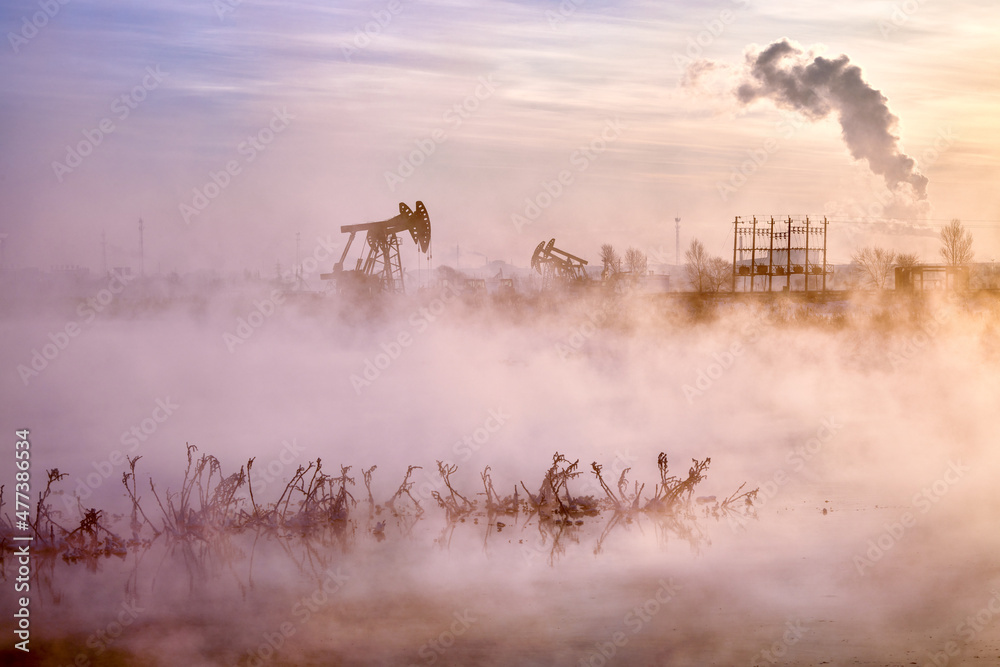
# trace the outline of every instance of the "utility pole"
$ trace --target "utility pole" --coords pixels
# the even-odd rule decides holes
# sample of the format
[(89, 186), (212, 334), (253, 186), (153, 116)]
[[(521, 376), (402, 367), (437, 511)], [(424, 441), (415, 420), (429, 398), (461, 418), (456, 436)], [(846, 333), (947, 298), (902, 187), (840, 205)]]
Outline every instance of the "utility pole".
[(805, 251), (805, 265), (804, 267), (805, 283), (804, 289), (807, 295), (809, 291), (809, 279), (810, 273), (809, 260), (810, 238), (810, 221), (808, 216), (806, 216), (805, 227), (806, 240)]
[(675, 266), (679, 266), (679, 255), (680, 233), (680, 227), (681, 217), (675, 217)]
[(791, 271), (792, 231), (792, 219), (789, 215), (787, 222), (787, 239), (786, 262), (786, 283), (787, 291), (791, 294), (791, 275), (792, 277)]
[[(737, 260), (737, 240), (740, 236), (740, 229), (739, 231), (740, 217), (735, 215), (734, 224), (734, 244), (733, 253), (732, 276), (732, 292), (735, 294), (736, 290)], [(742, 260), (742, 252), (740, 257)]]
[(107, 260), (106, 245), (106, 237), (105, 232), (106, 231), (102, 230), (101, 235), (102, 257), (102, 274), (106, 277), (108, 274)]
[(826, 217), (824, 215), (823, 242), (823, 273), (822, 290), (825, 292), (827, 288), (826, 280), (827, 272), (827, 234), (828, 222)]
[(771, 215), (769, 235), (770, 239), (768, 270), (768, 285), (767, 290), (770, 294), (772, 290), (773, 264), (774, 240), (774, 219)]
[(140, 217), (138, 225), (139, 229), (140, 263), (140, 276), (144, 277), (144, 243), (143, 234), (144, 224), (142, 218)]
[(301, 232), (296, 232), (295, 260), (295, 273), (297, 279), (301, 279), (302, 275), (301, 268), (299, 261), (300, 255), (300, 238)]

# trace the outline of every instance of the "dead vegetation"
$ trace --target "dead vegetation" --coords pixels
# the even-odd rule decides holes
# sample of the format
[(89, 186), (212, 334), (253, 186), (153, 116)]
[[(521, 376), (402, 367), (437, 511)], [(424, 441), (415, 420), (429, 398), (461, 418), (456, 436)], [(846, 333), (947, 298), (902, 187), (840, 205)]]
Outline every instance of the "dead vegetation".
[[(362, 471), (369, 512), (359, 514), (352, 490), (357, 483), (350, 466), (341, 466), (338, 476), (326, 474), (321, 458), (298, 466), (276, 500), (265, 504), (255, 493), (251, 476), (253, 457), (236, 472), (224, 475), (220, 461), (189, 444), (186, 448), (187, 462), (179, 490), (160, 489), (150, 476), (148, 486), (156, 512), (147, 513), (149, 503), (140, 494), (137, 465), (141, 457), (130, 458), (121, 479), (131, 506), (129, 514), (109, 519), (103, 510), (78, 505), (76, 520), (53, 508), (50, 499), (56, 485), (68, 475), (56, 469), (48, 471), (47, 485), (38, 498), (30, 528), (35, 535), (35, 552), (59, 556), (68, 562), (89, 561), (141, 551), (160, 538), (187, 554), (218, 547), (233, 551), (230, 539), (241, 534), (272, 538), (280, 542), (295, 538), (306, 540), (310, 549), (338, 544), (345, 549), (355, 534), (372, 535), (380, 542), (388, 537), (387, 528), (395, 527), (400, 538), (410, 536), (415, 525), (427, 515), (421, 500), (433, 499), (444, 513), (445, 531), (440, 541), (447, 544), (456, 525), (467, 522), (486, 526), (488, 534), (509, 527), (537, 525), (540, 543), (554, 559), (569, 541), (579, 541), (579, 528), (596, 516), (610, 517), (595, 549), (598, 553), (611, 530), (640, 516), (652, 517), (661, 530), (696, 541), (696, 505), (704, 505), (701, 515), (718, 519), (732, 513), (752, 514), (757, 490), (743, 491), (744, 485), (719, 503), (693, 502), (694, 489), (705, 480), (711, 459), (693, 460), (685, 478), (672, 473), (664, 452), (657, 459), (659, 478), (651, 494), (644, 493), (648, 485), (628, 479), (632, 468), (622, 469), (613, 487), (604, 477), (603, 466), (593, 461), (589, 469), (604, 497), (573, 492), (584, 473), (578, 462), (556, 452), (536, 488), (520, 481), (507, 496), (496, 491), (490, 465), (481, 472), (482, 491), (474, 494), (462, 493), (454, 481), (459, 466), (438, 460), (434, 488), (415, 488), (414, 474), (422, 467), (409, 465), (395, 493), (380, 505), (371, 491), (375, 465)], [(1, 545), (9, 551), (10, 518), (5, 516)], [(123, 524), (130, 533), (126, 540), (114, 531)], [(0, 491), (0, 513), (4, 504)]]

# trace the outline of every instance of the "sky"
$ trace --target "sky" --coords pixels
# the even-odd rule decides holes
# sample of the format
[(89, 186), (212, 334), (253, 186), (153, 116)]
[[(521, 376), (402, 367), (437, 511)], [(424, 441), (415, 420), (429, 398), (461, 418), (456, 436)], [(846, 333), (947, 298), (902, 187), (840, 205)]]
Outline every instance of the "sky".
[[(1000, 255), (1000, 110), (999, 6), (990, 0), (949, 2), (688, 2), (384, 0), (373, 2), (151, 1), (6, 1), (0, 11), (0, 202), (5, 264), (10, 267), (78, 265), (101, 270), (103, 232), (109, 266), (138, 265), (141, 217), (146, 272), (250, 269), (270, 273), (295, 262), (297, 234), (302, 255), (346, 242), (339, 226), (391, 218), (404, 203), (424, 202), (431, 216), (433, 264), (473, 268), (499, 258), (525, 267), (537, 242), (555, 237), (559, 247), (597, 263), (601, 243), (639, 247), (656, 264), (675, 260), (674, 217), (681, 217), (681, 255), (693, 238), (701, 239), (711, 254), (729, 256), (734, 216), (830, 218), (830, 262), (846, 262), (859, 245), (878, 244), (937, 260), (937, 231), (951, 218), (960, 218), (973, 233), (978, 262)], [(817, 118), (766, 94), (741, 101), (736, 87), (751, 80), (747, 57), (785, 39), (806, 59), (847, 57), (868, 87), (882, 94), (898, 149), (927, 181), (924, 199), (903, 212), (888, 203), (886, 182), (848, 147), (836, 112)], [(416, 248), (404, 240), (404, 265), (416, 265)], [(709, 74), (693, 77), (692, 64)]]

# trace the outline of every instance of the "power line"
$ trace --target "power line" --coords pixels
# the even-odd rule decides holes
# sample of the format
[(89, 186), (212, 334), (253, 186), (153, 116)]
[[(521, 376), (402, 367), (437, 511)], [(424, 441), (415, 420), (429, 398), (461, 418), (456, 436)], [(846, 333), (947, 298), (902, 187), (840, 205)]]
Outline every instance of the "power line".
[[(807, 217), (817, 220), (825, 218), (829, 223), (866, 225), (867, 224), (890, 224), (920, 226), (945, 226), (955, 219), (960, 220), (965, 227), (976, 228), (1000, 228), (1000, 220), (949, 218), (928, 218), (920, 220), (914, 219), (884, 218), (851, 218), (818, 214), (787, 213), (782, 216), (797, 219), (803, 219)], [(762, 213), (757, 215), (763, 217)]]

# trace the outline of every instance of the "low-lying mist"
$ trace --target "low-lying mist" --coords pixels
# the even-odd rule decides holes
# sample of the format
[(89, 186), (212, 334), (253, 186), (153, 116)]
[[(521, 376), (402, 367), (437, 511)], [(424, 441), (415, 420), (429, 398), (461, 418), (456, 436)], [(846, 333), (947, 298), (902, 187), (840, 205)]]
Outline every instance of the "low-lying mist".
[[(89, 508), (101, 509), (107, 527), (147, 542), (124, 555), (76, 560), (37, 555), (32, 589), (33, 651), (42, 664), (559, 664), (940, 664), (1000, 660), (1000, 566), (996, 565), (998, 494), (995, 413), (1000, 397), (998, 301), (980, 295), (867, 295), (815, 301), (781, 296), (699, 298), (590, 292), (476, 301), (448, 287), (372, 304), (277, 292), (270, 285), (220, 290), (190, 299), (143, 300), (136, 284), (119, 305), (84, 323), (74, 303), (13, 309), (3, 323), (3, 421), (9, 430), (31, 429), (33, 499), (44, 487), (46, 469), (65, 474), (47, 499), (57, 521), (71, 531)], [(121, 480), (136, 455), (135, 488), (151, 524), (163, 528), (160, 504), (183, 488), (188, 451), (216, 457), (223, 477), (254, 463), (234, 505), (244, 512), (279, 501), (298, 468), (318, 459), (331, 477), (350, 465), (351, 522), (311, 538), (292, 528), (178, 540), (129, 527), (132, 503)], [(590, 463), (599, 463), (613, 492), (625, 467), (628, 491), (645, 503), (656, 494), (660, 452), (681, 480), (696, 460), (712, 459), (682, 513), (597, 511), (554, 520), (543, 513), (487, 514), (482, 474), (487, 466), (498, 496), (537, 494), (557, 452), (580, 466), (566, 493), (608, 501)], [(448, 495), (437, 462), (456, 466), (449, 483), (480, 510), (451, 518), (433, 494)], [(740, 490), (758, 489), (752, 504), (724, 513), (716, 505)], [(406, 477), (422, 511), (402, 496), (395, 510), (386, 506)], [(11, 515), (12, 466), (7, 468), (4, 513)], [(3, 567), (9, 586), (17, 566), (8, 552)], [(371, 469), (370, 490), (379, 515), (370, 506), (362, 472)]]

